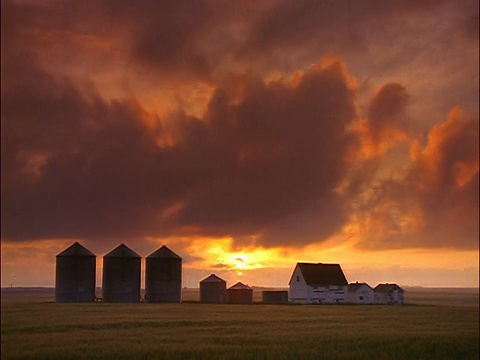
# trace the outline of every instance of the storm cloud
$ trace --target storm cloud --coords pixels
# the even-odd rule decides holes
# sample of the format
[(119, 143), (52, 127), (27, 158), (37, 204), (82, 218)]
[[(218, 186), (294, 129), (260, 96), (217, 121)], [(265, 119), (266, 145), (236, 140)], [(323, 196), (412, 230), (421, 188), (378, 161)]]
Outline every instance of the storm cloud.
[[(448, 247), (467, 249), (478, 248), (478, 95), (478, 46), (472, 42), (472, 29), (478, 29), (478, 4), (468, 0), (459, 5), (437, 1), (349, 2), (274, 1), (235, 3), (219, 1), (148, 1), (143, 3), (119, 1), (45, 2), (2, 1), (2, 240), (13, 241), (72, 238), (100, 242), (152, 238), (233, 237), (234, 243), (268, 247), (299, 247), (345, 237), (345, 229), (356, 227), (355, 245), (362, 248)], [(438, 45), (425, 49), (415, 41), (423, 36)], [(451, 54), (466, 53), (463, 59)]]

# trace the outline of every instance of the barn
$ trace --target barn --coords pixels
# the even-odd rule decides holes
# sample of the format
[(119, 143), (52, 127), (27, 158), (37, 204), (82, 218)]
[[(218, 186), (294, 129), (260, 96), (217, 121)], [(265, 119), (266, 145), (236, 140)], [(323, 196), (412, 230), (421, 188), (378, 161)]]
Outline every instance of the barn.
[(59, 303), (86, 302), (95, 302), (96, 264), (96, 256), (91, 252), (77, 242), (76, 242), (56, 256), (55, 296), (55, 301)]
[(267, 291), (262, 291), (262, 301), (263, 303), (272, 304), (284, 304), (288, 303), (288, 291), (278, 291), (269, 290)]
[(390, 304), (403, 305), (404, 301), (404, 291), (401, 287), (396, 284), (390, 284), (387, 283), (383, 284), (378, 284), (374, 289), (374, 302), (377, 304)]
[(227, 299), (226, 281), (214, 274), (212, 274), (204, 279), (200, 281), (200, 301), (206, 303), (226, 303)]
[(289, 283), (290, 299), (293, 303), (341, 303), (346, 302), (346, 295), (348, 283), (342, 270), (339, 264), (307, 263), (297, 263)]
[(253, 299), (253, 291), (251, 287), (240, 282), (238, 282), (227, 290), (228, 303), (233, 304), (245, 304), (252, 303)]
[(140, 283), (141, 261), (141, 257), (122, 243), (103, 257), (102, 297), (104, 302), (132, 303), (140, 301)]
[(374, 290), (366, 283), (362, 283), (356, 282), (348, 284), (347, 300), (349, 303), (364, 304), (374, 304)]
[(146, 258), (145, 283), (145, 301), (152, 303), (177, 303), (181, 302), (182, 272), (182, 258), (171, 250), (166, 246), (162, 246)]

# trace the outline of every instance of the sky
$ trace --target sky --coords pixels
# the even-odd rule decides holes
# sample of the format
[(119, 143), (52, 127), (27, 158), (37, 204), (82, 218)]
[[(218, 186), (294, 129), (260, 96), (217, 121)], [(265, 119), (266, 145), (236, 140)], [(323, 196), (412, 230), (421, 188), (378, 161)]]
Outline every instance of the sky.
[(281, 0), (101, 1), (1, 0), (1, 286), (54, 286), (56, 255), (76, 240), (97, 255), (97, 284), (101, 284), (102, 256), (122, 242), (144, 258), (164, 244), (183, 258), (183, 286), (194, 287), (212, 272), (227, 280), (229, 286), (239, 281), (255, 286), (287, 287), (296, 262), (340, 263), (349, 281), (364, 281), (373, 286), (381, 282), (395, 282), (404, 286), (479, 287), (479, 5), (477, 0), (390, 0)]

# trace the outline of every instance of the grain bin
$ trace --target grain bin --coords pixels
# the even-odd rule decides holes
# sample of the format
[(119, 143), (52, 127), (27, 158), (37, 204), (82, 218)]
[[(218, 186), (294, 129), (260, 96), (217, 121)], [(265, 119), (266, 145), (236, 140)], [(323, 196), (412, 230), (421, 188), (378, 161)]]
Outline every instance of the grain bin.
[(182, 258), (165, 246), (163, 246), (151, 254), (146, 259), (145, 288), (145, 301), (152, 303), (177, 303), (181, 301), (182, 271)]
[(103, 302), (131, 303), (140, 301), (140, 283), (141, 257), (122, 243), (117, 247), (103, 257), (103, 269), (102, 292)]
[(262, 301), (263, 303), (272, 304), (284, 304), (288, 303), (288, 291), (262, 291)]
[(200, 301), (208, 303), (225, 303), (227, 299), (226, 281), (215, 275), (211, 273), (211, 275), (201, 281), (200, 282)]
[(55, 301), (59, 303), (70, 302), (95, 302), (96, 256), (77, 242), (76, 242), (56, 256), (55, 298)]
[(229, 288), (227, 292), (228, 303), (235, 304), (243, 304), (252, 303), (253, 299), (253, 290), (249, 286), (239, 282), (238, 283)]

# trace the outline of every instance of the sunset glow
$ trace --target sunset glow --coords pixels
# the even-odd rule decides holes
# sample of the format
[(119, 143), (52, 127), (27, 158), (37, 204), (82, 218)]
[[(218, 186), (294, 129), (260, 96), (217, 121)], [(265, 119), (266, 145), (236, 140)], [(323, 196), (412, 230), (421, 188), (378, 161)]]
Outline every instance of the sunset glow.
[(286, 287), (296, 262), (341, 263), (349, 280), (375, 283), (390, 281), (403, 285), (479, 287), (479, 92), (478, 1), (401, 2), (303, 1), (248, 1), (150, 2), (139, 4), (131, 1), (43, 2), (2, 0), (2, 219), (2, 286), (54, 286), (55, 256), (76, 240), (97, 255), (97, 285), (101, 285), (102, 256), (123, 241), (144, 258), (164, 244), (183, 258), (183, 286), (198, 287), (199, 280), (215, 272), (231, 284), (239, 280), (252, 286)]

